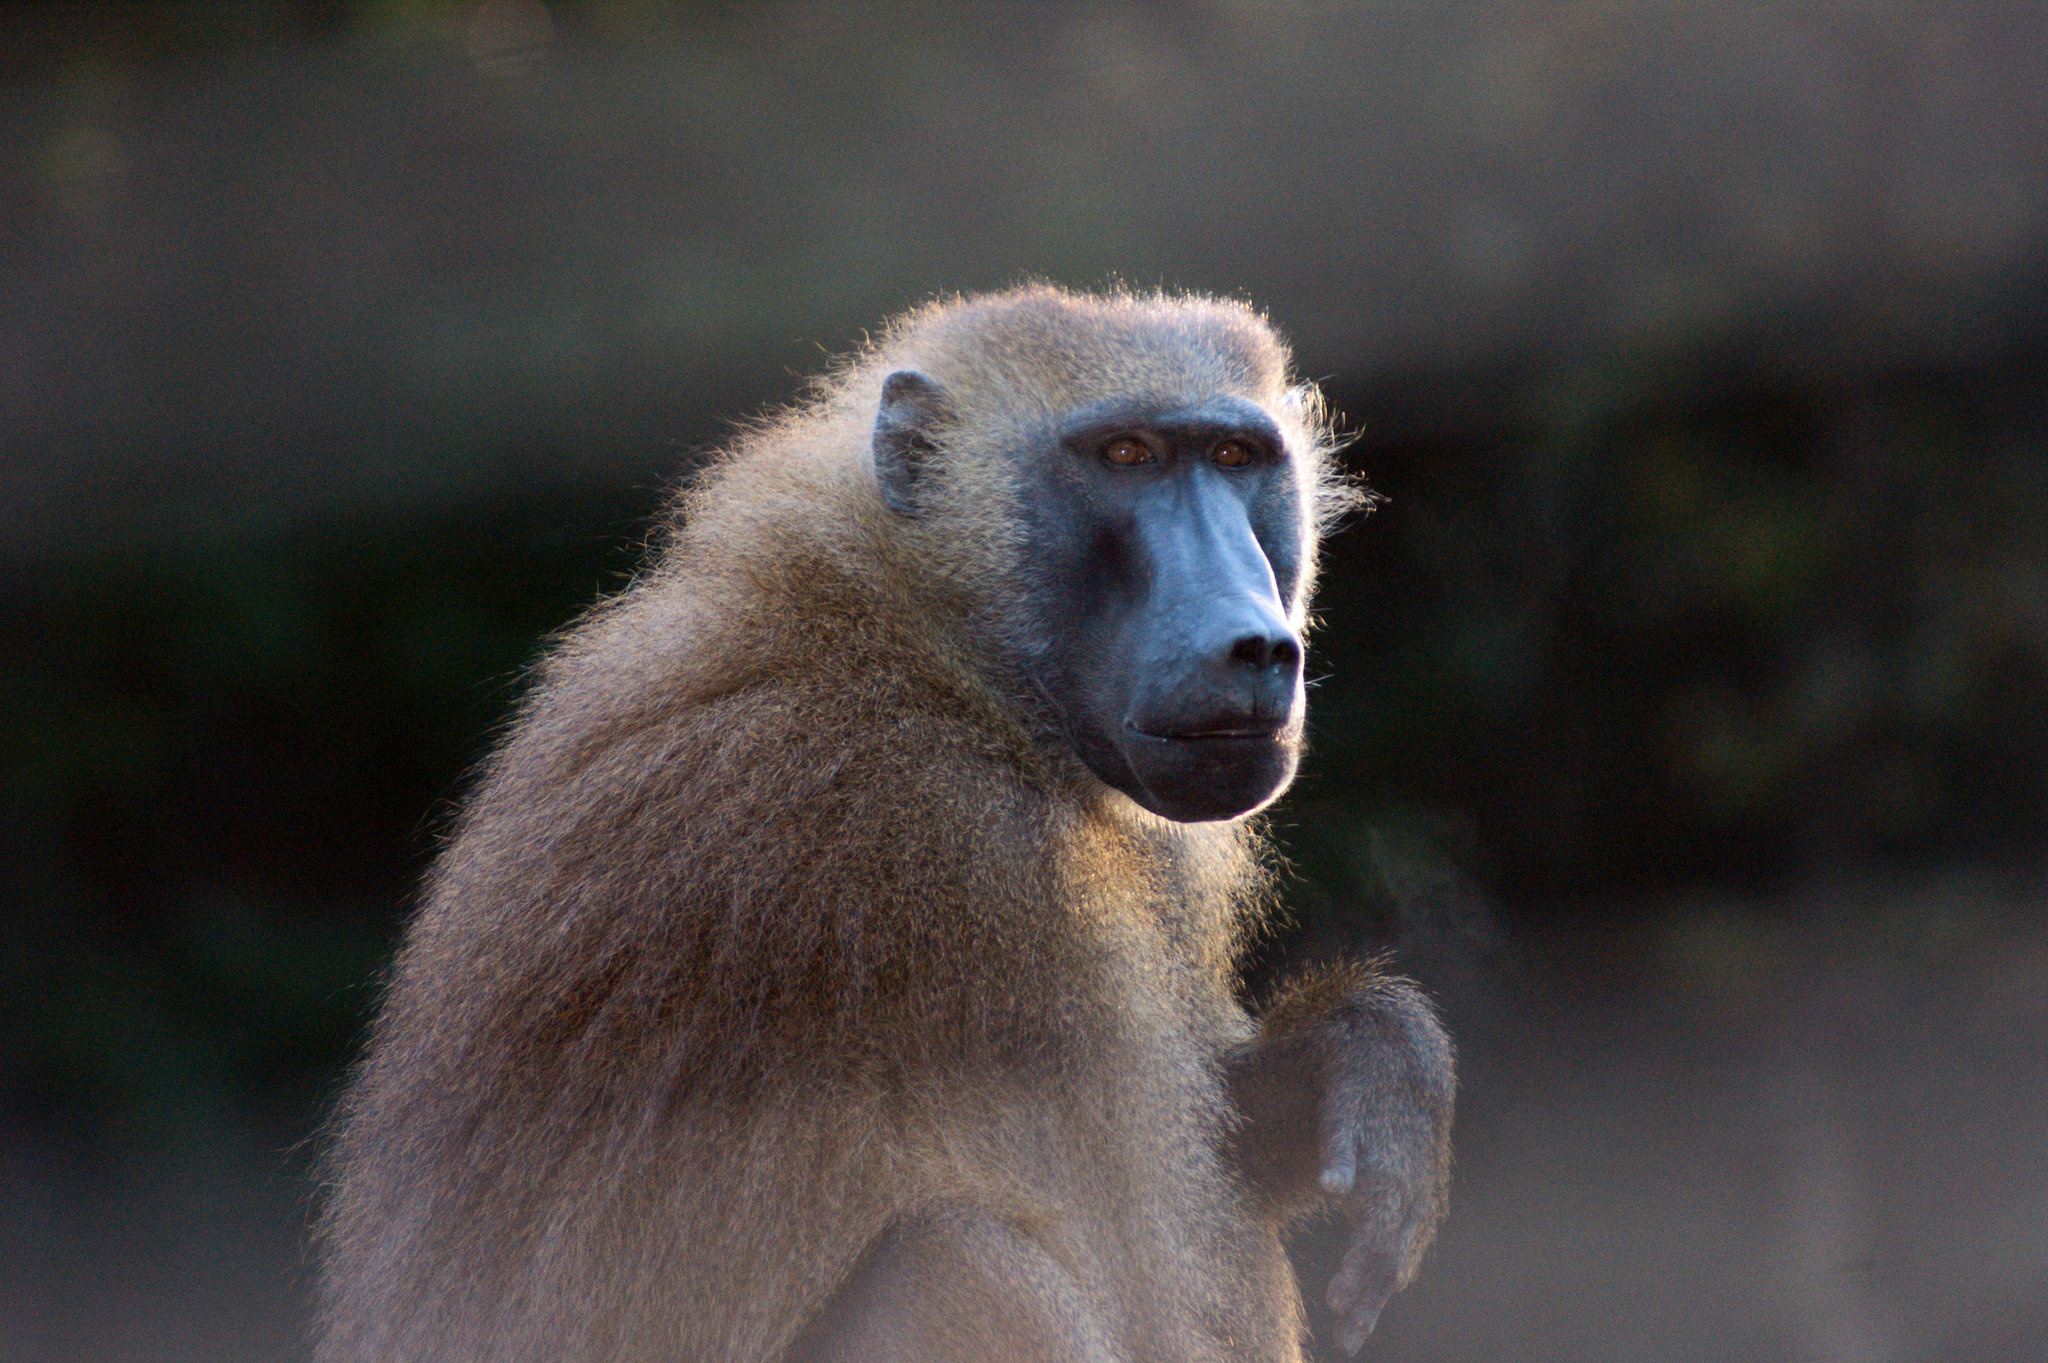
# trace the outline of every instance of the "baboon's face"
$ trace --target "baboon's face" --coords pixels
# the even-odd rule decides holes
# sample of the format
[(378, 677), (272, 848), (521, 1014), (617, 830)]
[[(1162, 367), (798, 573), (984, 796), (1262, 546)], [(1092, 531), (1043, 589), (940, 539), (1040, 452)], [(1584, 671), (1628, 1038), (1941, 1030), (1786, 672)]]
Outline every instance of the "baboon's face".
[(1108, 400), (1069, 413), (1025, 468), (1028, 567), (1045, 636), (1029, 663), (1035, 680), (1064, 712), (1080, 757), (1099, 778), (1157, 814), (1180, 821), (1224, 820), (1258, 809), (1286, 789), (1296, 769), (1303, 726), (1303, 645), (1292, 624), (1307, 535), (1299, 469), (1273, 417), (1245, 398), (1214, 398), (1196, 402)]
[[(1181, 821), (1223, 820), (1251, 812), (1277, 797), (1291, 781), (1298, 760), (1304, 713), (1301, 640), (1293, 628), (1307, 534), (1300, 467), (1272, 416), (1250, 400), (1223, 396), (1196, 401), (1109, 399), (1071, 411), (1016, 453), (1025, 535), (1026, 618), (1037, 622), (1019, 662), (1063, 718), (1080, 758), (1104, 782), (1161, 816)], [(923, 516), (929, 463), (942, 457), (947, 395), (928, 375), (904, 369), (885, 380), (872, 446), (879, 489), (887, 506), (907, 517)]]

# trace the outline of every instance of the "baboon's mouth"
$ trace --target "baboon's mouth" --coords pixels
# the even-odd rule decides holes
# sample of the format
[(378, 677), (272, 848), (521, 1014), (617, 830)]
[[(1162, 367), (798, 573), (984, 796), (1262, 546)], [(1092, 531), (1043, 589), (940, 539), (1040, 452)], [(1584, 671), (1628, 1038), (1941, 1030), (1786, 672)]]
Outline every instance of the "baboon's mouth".
[(1147, 726), (1127, 718), (1117, 743), (1120, 759), (1105, 779), (1154, 813), (1181, 823), (1235, 818), (1265, 805), (1287, 787), (1294, 773), (1300, 729), (1295, 716), (1276, 720), (1239, 713), (1211, 719), (1154, 717)]
[(1285, 720), (1250, 720), (1234, 719), (1226, 722), (1155, 731), (1139, 727), (1135, 722), (1127, 721), (1127, 730), (1140, 737), (1162, 742), (1194, 742), (1220, 740), (1273, 740), (1281, 736), (1287, 726)]

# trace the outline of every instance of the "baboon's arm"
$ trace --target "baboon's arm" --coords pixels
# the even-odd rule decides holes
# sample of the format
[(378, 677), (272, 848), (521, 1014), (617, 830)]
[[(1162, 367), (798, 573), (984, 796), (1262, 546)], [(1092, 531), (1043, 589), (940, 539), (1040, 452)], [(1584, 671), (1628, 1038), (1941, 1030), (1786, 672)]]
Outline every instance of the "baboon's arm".
[(941, 1208), (893, 1227), (870, 1252), (862, 1265), (784, 1363), (1110, 1363), (1115, 1357), (1088, 1306), (1066, 1271), (1041, 1247), (999, 1219), (967, 1207)]
[(1240, 1121), (1231, 1141), (1241, 1175), (1276, 1221), (1335, 1202), (1353, 1225), (1352, 1241), (1326, 1295), (1341, 1323), (1338, 1344), (1349, 1353), (1361, 1346), (1387, 1299), (1411, 1280), (1445, 1207), (1450, 1159), (1449, 1137), (1455, 1088), (1452, 1046), (1428, 1001), (1414, 985), (1365, 965), (1315, 971), (1284, 991), (1264, 1013), (1258, 1035), (1227, 1058), (1228, 1084)]

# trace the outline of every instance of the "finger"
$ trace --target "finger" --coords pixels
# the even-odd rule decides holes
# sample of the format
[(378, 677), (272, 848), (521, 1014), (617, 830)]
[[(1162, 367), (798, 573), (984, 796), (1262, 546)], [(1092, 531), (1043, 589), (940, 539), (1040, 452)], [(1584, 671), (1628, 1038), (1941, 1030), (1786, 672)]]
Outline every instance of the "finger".
[(1340, 1196), (1351, 1192), (1357, 1181), (1357, 1164), (1364, 1093), (1362, 1081), (1355, 1074), (1344, 1074), (1327, 1087), (1319, 1116), (1321, 1159), (1319, 1184), (1326, 1193)]
[(1332, 1311), (1342, 1316), (1350, 1313), (1364, 1294), (1374, 1273), (1374, 1260), (1379, 1257), (1370, 1242), (1354, 1240), (1329, 1283), (1325, 1297)]
[(1347, 1356), (1355, 1356), (1373, 1331), (1379, 1314), (1388, 1298), (1380, 1297), (1377, 1301), (1367, 1306), (1362, 1306), (1339, 1321), (1336, 1342), (1340, 1350)]
[(1411, 1218), (1404, 1215), (1404, 1201), (1399, 1190), (1388, 1185), (1362, 1187), (1348, 1199), (1345, 1210), (1354, 1227), (1350, 1243), (1329, 1288), (1331, 1308), (1341, 1313), (1350, 1310), (1361, 1296), (1384, 1283), (1382, 1300), (1396, 1289), (1411, 1241), (1407, 1233)]
[(1368, 1249), (1384, 1261), (1397, 1262), (1395, 1255), (1402, 1231), (1409, 1218), (1407, 1211), (1408, 1200), (1402, 1187), (1379, 1178), (1375, 1171), (1368, 1170), (1360, 1184), (1344, 1201), (1342, 1209), (1352, 1228), (1352, 1243), (1355, 1248)]
[(1325, 1193), (1335, 1196), (1341, 1196), (1349, 1193), (1356, 1184), (1356, 1158), (1354, 1149), (1340, 1149), (1326, 1152), (1322, 1169), (1319, 1175), (1319, 1184)]
[(1345, 1257), (1329, 1287), (1326, 1299), (1338, 1321), (1337, 1344), (1347, 1354), (1355, 1354), (1375, 1327), (1378, 1315), (1393, 1293), (1392, 1273), (1384, 1257), (1369, 1242), (1355, 1242)]

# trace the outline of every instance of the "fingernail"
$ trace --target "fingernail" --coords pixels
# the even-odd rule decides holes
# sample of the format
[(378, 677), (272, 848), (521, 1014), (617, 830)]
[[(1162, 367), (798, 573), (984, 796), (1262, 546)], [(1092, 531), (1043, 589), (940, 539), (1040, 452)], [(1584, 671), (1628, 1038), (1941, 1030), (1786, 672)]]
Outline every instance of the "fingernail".
[(1355, 1183), (1354, 1171), (1332, 1166), (1321, 1171), (1319, 1182), (1325, 1192), (1333, 1194), (1349, 1193)]

